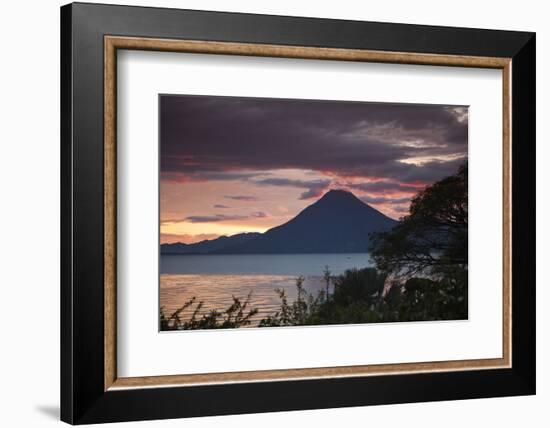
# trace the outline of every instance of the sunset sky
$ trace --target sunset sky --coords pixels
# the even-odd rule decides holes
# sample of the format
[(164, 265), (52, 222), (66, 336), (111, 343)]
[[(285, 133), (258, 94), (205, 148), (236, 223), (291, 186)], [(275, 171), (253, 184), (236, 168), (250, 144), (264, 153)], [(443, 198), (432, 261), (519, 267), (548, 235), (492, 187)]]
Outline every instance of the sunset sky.
[(407, 213), (412, 196), (427, 185), (453, 173), (467, 157), (468, 123), (468, 108), (463, 106), (425, 105), (196, 96), (162, 95), (160, 99), (160, 128), (161, 175), (160, 198), (161, 242), (194, 242), (242, 232), (263, 231), (286, 222), (331, 189), (346, 189), (367, 203), (390, 217), (397, 219)]

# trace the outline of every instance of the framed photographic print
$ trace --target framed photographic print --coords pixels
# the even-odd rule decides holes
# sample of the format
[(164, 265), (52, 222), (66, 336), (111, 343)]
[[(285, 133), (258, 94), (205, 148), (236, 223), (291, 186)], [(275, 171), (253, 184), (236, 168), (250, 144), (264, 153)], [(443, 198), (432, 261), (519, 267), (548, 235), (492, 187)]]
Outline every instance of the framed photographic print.
[(74, 424), (535, 394), (535, 37), (533, 33), (86, 4), (61, 7), (62, 195), (61, 420)]

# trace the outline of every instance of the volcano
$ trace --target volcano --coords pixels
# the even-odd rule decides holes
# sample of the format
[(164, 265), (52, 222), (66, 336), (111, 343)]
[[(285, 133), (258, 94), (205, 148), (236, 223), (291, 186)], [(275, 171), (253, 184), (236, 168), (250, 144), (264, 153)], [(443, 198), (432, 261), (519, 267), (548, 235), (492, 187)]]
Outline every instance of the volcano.
[(279, 226), (275, 227), (248, 241), (220, 249), (216, 253), (251, 254), (308, 253), (344, 253), (367, 252), (369, 245), (369, 237), (370, 233), (386, 231), (392, 228), (397, 222), (368, 205), (349, 192), (341, 190), (330, 190), (319, 200), (307, 207), (291, 220)]
[(341, 190), (330, 190), (316, 202), (307, 207), (291, 220), (262, 234), (241, 234), (230, 237), (221, 237), (214, 240), (201, 242), (194, 244), (163, 244), (160, 251), (164, 254), (258, 254), (325, 253), (362, 253), (368, 251), (371, 233), (387, 231), (398, 223), (362, 201), (350, 192)]

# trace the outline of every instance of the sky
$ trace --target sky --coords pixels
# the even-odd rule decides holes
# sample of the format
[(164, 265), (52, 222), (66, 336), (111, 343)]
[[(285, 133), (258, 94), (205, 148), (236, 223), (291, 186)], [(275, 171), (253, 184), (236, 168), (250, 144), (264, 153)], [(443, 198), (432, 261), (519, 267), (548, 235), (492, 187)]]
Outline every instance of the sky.
[(262, 232), (288, 221), (331, 189), (347, 190), (391, 218), (398, 219), (407, 214), (411, 198), (426, 186), (456, 172), (458, 166), (467, 159), (468, 123), (468, 108), (464, 106), (406, 104), (176, 95), (161, 95), (160, 100), (160, 212), (161, 242), (179, 242), (190, 243), (243, 232)]

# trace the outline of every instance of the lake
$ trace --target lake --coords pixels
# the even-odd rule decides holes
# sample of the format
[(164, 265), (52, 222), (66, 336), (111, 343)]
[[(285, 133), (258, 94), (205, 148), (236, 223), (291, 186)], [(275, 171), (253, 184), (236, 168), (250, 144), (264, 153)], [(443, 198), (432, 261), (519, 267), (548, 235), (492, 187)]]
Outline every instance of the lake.
[[(355, 253), (351, 254), (279, 254), (233, 255), (160, 255), (160, 304), (166, 314), (171, 314), (192, 297), (204, 302), (203, 311), (215, 309), (222, 311), (230, 306), (233, 301), (232, 295), (244, 300), (251, 291), (251, 307), (260, 309), (253, 319), (252, 327), (262, 319), (278, 310), (281, 303), (274, 289), (285, 289), (290, 303), (297, 297), (296, 286), (296, 278), (301, 275), (305, 278), (303, 285), (306, 291), (316, 296), (320, 290), (325, 289), (325, 284), (322, 275), (326, 264), (333, 275), (339, 275), (347, 269), (371, 266), (367, 253)], [(191, 308), (183, 314), (183, 318), (191, 312)]]

